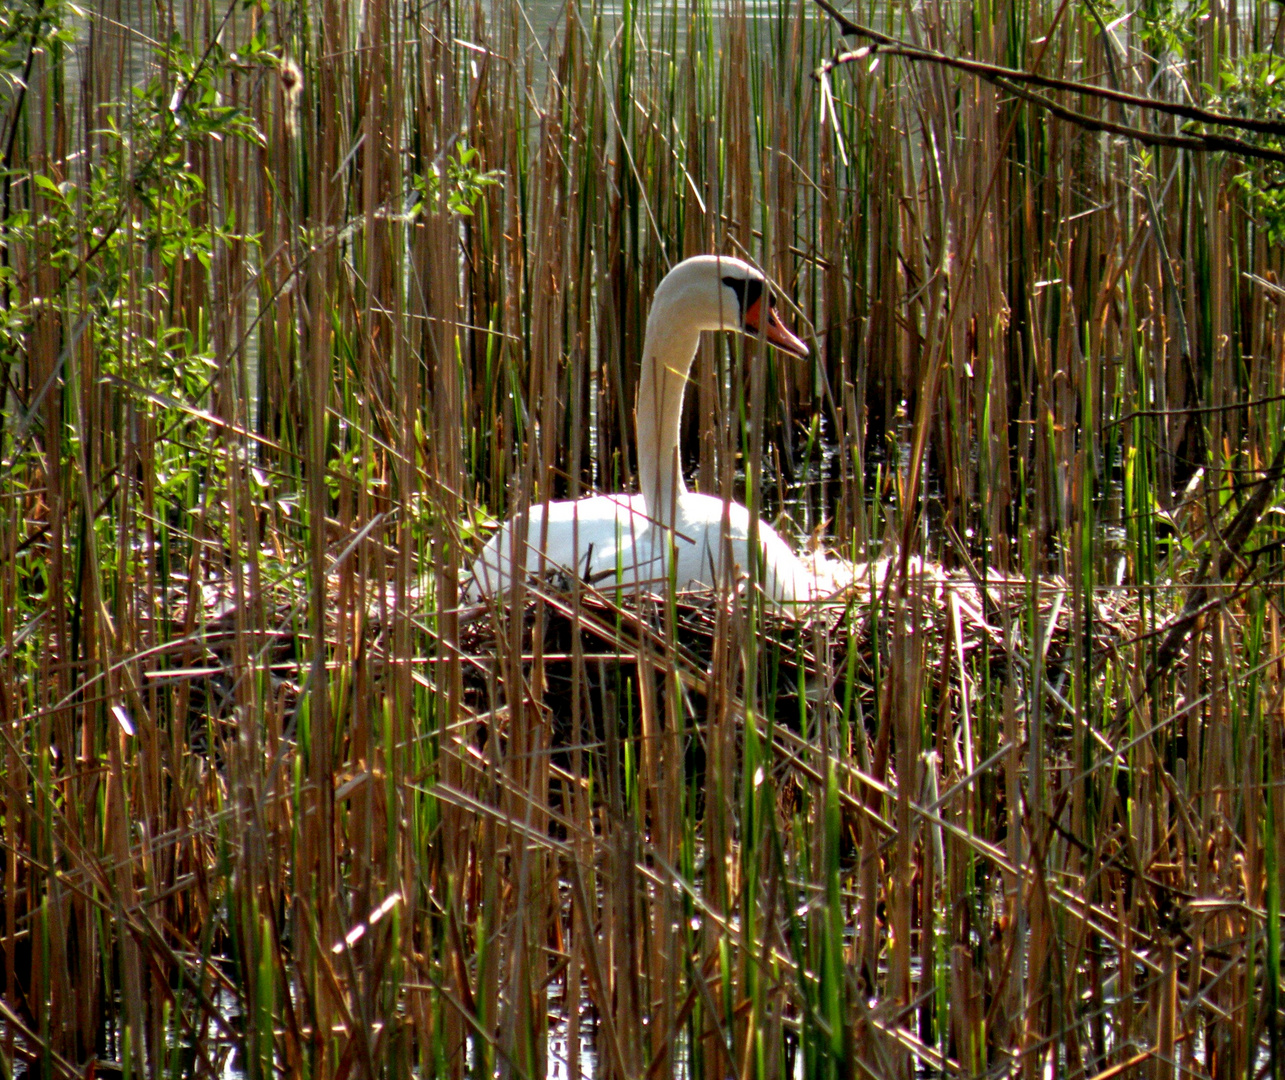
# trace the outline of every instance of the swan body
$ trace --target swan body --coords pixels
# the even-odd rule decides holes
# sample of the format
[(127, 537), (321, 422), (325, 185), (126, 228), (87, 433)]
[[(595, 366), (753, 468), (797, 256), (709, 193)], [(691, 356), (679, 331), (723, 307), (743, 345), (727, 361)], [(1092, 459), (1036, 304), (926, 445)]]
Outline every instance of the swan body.
[[(744, 505), (689, 491), (678, 500), (672, 527), (649, 516), (643, 495), (608, 495), (558, 502), (531, 505), (524, 544), (513, 521), (506, 522), (475, 561), (469, 599), (493, 595), (511, 584), (513, 566), (523, 558), (513, 547), (525, 548), (525, 567), (529, 577), (574, 577), (608, 594), (617, 587), (663, 593), (672, 578), (679, 591), (717, 587), (730, 550), (732, 575), (738, 578), (750, 573), (750, 515)], [(777, 532), (761, 520), (758, 524), (758, 542), (762, 555), (757, 576), (767, 595), (781, 605), (821, 596), (817, 574), (798, 559)]]
[[(714, 587), (750, 574), (752, 522), (747, 508), (737, 503), (688, 491), (679, 468), (678, 446), (683, 394), (702, 331), (727, 330), (762, 336), (775, 347), (796, 356), (806, 356), (808, 347), (779, 322), (764, 277), (743, 261), (725, 256), (696, 256), (675, 266), (658, 286), (647, 324), (635, 419), (641, 492), (531, 505), (524, 526), (511, 517), (489, 541), (473, 564), (466, 600), (502, 594), (512, 583), (514, 566), (523, 565), (528, 575), (573, 577), (608, 593), (618, 586), (662, 593), (671, 582), (680, 590)], [(816, 599), (826, 594), (824, 575), (804, 564), (769, 524), (758, 521), (757, 578), (769, 598), (781, 607)]]

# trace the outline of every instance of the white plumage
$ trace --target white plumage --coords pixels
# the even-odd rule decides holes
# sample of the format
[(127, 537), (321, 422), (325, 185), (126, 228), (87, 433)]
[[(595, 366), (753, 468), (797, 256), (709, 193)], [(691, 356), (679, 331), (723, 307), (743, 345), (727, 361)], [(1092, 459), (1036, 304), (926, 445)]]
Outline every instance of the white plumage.
[[(468, 599), (499, 594), (511, 585), (514, 562), (524, 564), (529, 575), (575, 577), (605, 592), (621, 587), (662, 593), (671, 580), (679, 590), (718, 586), (750, 572), (750, 514), (741, 504), (687, 490), (679, 467), (678, 442), (684, 390), (702, 331), (726, 329), (762, 336), (775, 347), (796, 356), (807, 356), (807, 346), (782, 325), (773, 309), (764, 277), (742, 260), (719, 256), (694, 256), (675, 266), (657, 288), (647, 325), (635, 418), (641, 493), (607, 495), (531, 506), (525, 530), (510, 518), (490, 540), (473, 564)], [(771, 600), (784, 606), (816, 599), (832, 589), (827, 579), (802, 562), (769, 524), (757, 522), (759, 560), (755, 577)]]

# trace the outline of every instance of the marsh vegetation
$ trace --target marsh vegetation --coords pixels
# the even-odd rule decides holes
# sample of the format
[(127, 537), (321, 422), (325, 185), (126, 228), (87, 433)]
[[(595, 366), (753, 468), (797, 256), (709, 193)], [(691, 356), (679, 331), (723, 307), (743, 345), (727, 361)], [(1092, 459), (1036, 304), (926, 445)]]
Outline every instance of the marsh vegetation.
[[(1285, 681), (1279, 482), (1285, 461), (1285, 344), (1282, 339), (1280, 7), (1262, 2), (856, 4), (849, 33), (810, 0), (575, 1), (533, 14), (516, 1), (162, 0), (154, 4), (18, 0), (0, 9), (0, 1062), (5, 1075), (575, 1076), (646, 1077), (1279, 1077)], [(766, 270), (810, 358), (774, 356), (747, 339), (706, 340), (695, 366), (681, 453), (692, 486), (742, 500), (801, 548), (818, 539), (856, 568), (855, 584), (812, 620), (782, 619), (753, 592), (639, 600), (539, 583), (498, 604), (461, 605), (463, 573), (495, 522), (542, 500), (633, 488), (632, 411), (647, 301), (669, 266), (701, 250), (741, 256)]]

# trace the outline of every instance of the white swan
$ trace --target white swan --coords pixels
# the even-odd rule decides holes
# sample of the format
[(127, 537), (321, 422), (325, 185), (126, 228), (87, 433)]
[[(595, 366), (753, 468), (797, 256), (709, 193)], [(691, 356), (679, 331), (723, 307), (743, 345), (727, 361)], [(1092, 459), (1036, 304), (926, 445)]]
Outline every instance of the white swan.
[[(616, 494), (531, 505), (524, 536), (512, 518), (489, 540), (471, 568), (472, 580), (464, 596), (471, 601), (504, 592), (511, 583), (510, 569), (519, 562), (534, 576), (561, 572), (608, 591), (618, 585), (660, 592), (672, 578), (679, 590), (714, 586), (749, 571), (750, 515), (743, 505), (688, 491), (681, 473), (678, 450), (684, 391), (702, 331), (726, 329), (761, 336), (777, 348), (798, 357), (807, 356), (808, 347), (779, 321), (763, 276), (742, 260), (723, 256), (696, 256), (677, 264), (658, 285), (647, 323), (636, 409), (640, 495)], [(803, 563), (769, 524), (756, 523), (761, 557), (757, 577), (768, 597), (783, 607), (829, 593), (816, 571)]]

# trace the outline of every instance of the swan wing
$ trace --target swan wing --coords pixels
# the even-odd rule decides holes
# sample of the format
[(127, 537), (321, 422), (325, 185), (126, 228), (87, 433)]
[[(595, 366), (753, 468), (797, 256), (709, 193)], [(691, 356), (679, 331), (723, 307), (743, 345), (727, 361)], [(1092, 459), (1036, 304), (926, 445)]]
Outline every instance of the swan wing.
[(569, 581), (575, 579), (602, 588), (618, 583), (628, 585), (664, 580), (663, 561), (653, 547), (653, 533), (640, 496), (611, 495), (532, 505), (524, 535), (512, 518), (490, 539), (473, 564), (465, 598), (471, 602), (502, 593), (512, 585), (514, 568), (522, 564), (528, 576), (538, 578), (559, 576)]
[[(679, 500), (679, 524), (675, 531), (676, 580), (679, 588), (698, 589), (714, 587), (724, 575), (724, 560), (730, 549), (732, 564), (729, 568), (733, 580), (749, 573), (751, 560), (749, 548), (750, 516), (746, 506), (705, 495), (687, 493)], [(783, 538), (766, 522), (758, 521), (758, 579), (768, 599), (789, 613), (797, 613), (794, 606), (822, 600), (834, 591), (825, 577), (798, 557)]]

